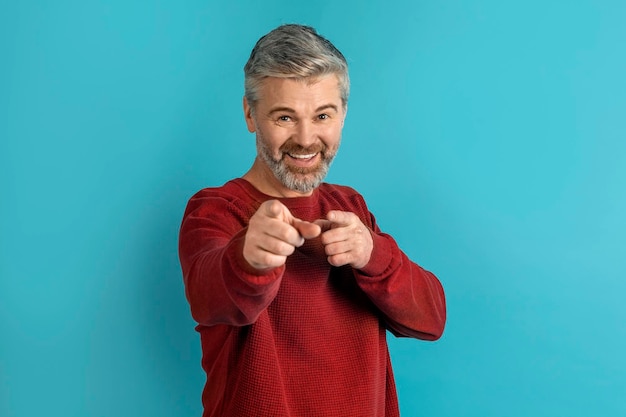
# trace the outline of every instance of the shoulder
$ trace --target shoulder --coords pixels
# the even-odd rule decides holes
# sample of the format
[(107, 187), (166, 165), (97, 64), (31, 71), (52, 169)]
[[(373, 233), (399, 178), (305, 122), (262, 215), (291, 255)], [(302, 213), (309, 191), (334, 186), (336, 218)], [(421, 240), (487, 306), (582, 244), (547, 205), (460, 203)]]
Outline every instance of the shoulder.
[(190, 199), (190, 201), (206, 198), (227, 198), (225, 199), (239, 198), (242, 194), (245, 195), (244, 191), (236, 178), (227, 182), (221, 186), (213, 187), (207, 187), (200, 190), (195, 193)]
[(190, 213), (198, 211), (208, 213), (222, 210), (239, 212), (245, 216), (246, 214), (251, 215), (258, 207), (261, 203), (251, 190), (242, 182), (237, 179), (229, 181), (223, 185), (218, 187), (210, 187), (204, 188), (195, 193), (189, 200), (185, 212), (186, 215)]

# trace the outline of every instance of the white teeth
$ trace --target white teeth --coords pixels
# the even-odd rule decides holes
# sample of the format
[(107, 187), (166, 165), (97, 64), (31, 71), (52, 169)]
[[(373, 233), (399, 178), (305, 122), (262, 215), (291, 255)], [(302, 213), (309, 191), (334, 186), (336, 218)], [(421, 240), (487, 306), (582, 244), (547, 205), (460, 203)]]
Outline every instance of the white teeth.
[(289, 154), (290, 157), (297, 159), (308, 159), (312, 158), (317, 154), (315, 153), (313, 154), (299, 155)]

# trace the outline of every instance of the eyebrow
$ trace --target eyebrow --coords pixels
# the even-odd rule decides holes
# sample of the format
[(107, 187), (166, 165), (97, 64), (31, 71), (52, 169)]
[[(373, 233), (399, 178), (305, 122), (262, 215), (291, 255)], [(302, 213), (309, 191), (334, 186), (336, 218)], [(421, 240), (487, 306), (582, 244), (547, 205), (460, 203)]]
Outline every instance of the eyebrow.
[(338, 109), (336, 105), (330, 103), (319, 107), (315, 110), (316, 113), (324, 110), (331, 109), (335, 111), (336, 112), (338, 112)]
[[(280, 112), (291, 113), (296, 113), (295, 109), (288, 107), (284, 106), (282, 107), (277, 107), (270, 110), (269, 115)], [(333, 111), (338, 112), (338, 108), (336, 105), (332, 104), (328, 104), (322, 105), (315, 109), (315, 113), (318, 113), (325, 110), (330, 109), (335, 110)]]

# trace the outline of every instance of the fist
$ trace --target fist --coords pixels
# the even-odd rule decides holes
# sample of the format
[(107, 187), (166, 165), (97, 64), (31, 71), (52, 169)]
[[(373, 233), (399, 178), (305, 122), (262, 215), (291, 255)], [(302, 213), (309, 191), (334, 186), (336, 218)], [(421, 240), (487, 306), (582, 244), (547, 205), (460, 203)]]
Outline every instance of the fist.
[(255, 269), (264, 270), (282, 266), (286, 261), (287, 257), (293, 253), (296, 247), (301, 246), (306, 239), (313, 239), (321, 234), (321, 225), (301, 220), (293, 216), (285, 205), (276, 200), (270, 200), (263, 203), (250, 219), (244, 241), (243, 254), (245, 260)]
[(322, 228), (321, 241), (325, 248), (325, 252), (331, 265), (338, 266), (349, 265), (356, 269), (360, 269), (366, 266), (370, 259), (373, 248), (373, 239), (369, 228), (364, 225), (358, 216), (351, 212), (335, 211), (330, 211), (325, 219), (318, 220), (314, 223), (318, 225)]

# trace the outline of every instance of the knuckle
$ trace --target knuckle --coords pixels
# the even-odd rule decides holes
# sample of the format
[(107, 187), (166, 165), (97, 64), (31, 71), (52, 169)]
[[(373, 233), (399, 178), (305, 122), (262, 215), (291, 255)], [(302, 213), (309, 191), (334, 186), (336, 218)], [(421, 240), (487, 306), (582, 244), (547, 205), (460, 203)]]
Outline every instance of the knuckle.
[(261, 257), (260, 263), (268, 267), (272, 267), (279, 266), (281, 263), (281, 257), (274, 254), (273, 254), (266, 252)]
[(276, 200), (269, 200), (268, 202), (269, 206), (272, 210), (276, 210), (280, 209), (280, 203)]
[(270, 246), (270, 251), (275, 254), (280, 255), (289, 255), (294, 252), (294, 247), (285, 242), (279, 240), (275, 240)]
[(342, 266), (347, 264), (346, 260), (346, 256), (343, 254), (332, 255), (332, 265), (337, 267)]

